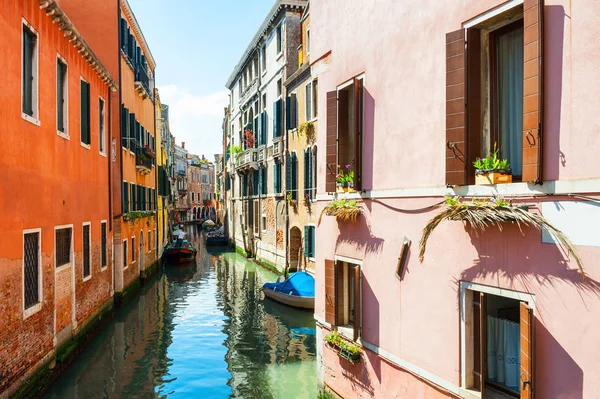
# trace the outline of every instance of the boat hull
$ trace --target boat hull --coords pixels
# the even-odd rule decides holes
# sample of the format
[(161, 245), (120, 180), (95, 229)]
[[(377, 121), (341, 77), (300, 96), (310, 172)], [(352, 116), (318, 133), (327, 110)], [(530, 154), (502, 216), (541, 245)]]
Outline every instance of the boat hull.
[(209, 246), (225, 246), (228, 244), (228, 240), (224, 237), (207, 237), (206, 240), (206, 245)]
[(314, 297), (308, 297), (292, 295), (285, 294), (271, 289), (263, 287), (262, 289), (266, 297), (268, 297), (289, 306), (307, 309), (314, 309)]
[(176, 248), (177, 249), (170, 249), (166, 250), (163, 256), (168, 263), (174, 263), (178, 264), (189, 263), (194, 261), (196, 254), (195, 250), (184, 249), (180, 249)]

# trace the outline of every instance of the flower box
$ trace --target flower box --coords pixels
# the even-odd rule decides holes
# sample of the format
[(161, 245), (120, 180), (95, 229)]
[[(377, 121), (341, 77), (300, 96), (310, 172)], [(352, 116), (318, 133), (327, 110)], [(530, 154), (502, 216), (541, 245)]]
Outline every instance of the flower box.
[(352, 363), (357, 363), (361, 361), (361, 351), (360, 347), (342, 338), (338, 332), (334, 331), (325, 337), (325, 342), (327, 342), (328, 346), (341, 357), (347, 360)]
[(476, 170), (475, 179), (475, 184), (480, 185), (486, 185), (503, 184), (512, 183), (512, 178), (511, 169), (505, 170), (496, 170), (486, 171)]

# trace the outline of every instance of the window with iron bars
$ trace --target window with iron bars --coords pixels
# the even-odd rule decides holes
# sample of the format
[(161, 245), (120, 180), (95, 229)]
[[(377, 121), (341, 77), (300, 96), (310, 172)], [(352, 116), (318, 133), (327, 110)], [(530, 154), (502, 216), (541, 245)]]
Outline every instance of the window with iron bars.
[(37, 232), (24, 234), (24, 252), (23, 256), (24, 274), (24, 309), (28, 309), (40, 302), (40, 296), (39, 285), (40, 281), (39, 268), (39, 251), (40, 233)]
[(59, 267), (71, 263), (71, 240), (72, 228), (64, 228), (56, 230), (55, 234), (56, 250), (56, 267)]

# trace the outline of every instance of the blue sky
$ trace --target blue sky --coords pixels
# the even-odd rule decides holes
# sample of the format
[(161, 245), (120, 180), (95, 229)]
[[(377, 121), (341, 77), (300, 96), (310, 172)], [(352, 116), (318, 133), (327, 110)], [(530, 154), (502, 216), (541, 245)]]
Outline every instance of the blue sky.
[(169, 105), (171, 130), (179, 144), (184, 140), (189, 151), (213, 159), (213, 155), (221, 152), (223, 108), (228, 105), (228, 92), (224, 84), (268, 12), (276, 0), (128, 0), (141, 27), (157, 65), (156, 82), (162, 102)]

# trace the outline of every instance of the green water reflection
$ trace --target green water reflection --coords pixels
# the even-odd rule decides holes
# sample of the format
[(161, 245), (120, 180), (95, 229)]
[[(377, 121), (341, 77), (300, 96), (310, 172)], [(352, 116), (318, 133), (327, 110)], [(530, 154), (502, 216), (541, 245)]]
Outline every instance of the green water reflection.
[(146, 283), (138, 297), (117, 311), (115, 317), (92, 341), (46, 393), (47, 398), (274, 398), (313, 398), (317, 397), (315, 361), (316, 349), (314, 320), (310, 311), (297, 310), (263, 298), (260, 289), (265, 281), (273, 281), (277, 277), (234, 253), (208, 253), (202, 245), (200, 235), (190, 231), (199, 251), (196, 263), (187, 267), (167, 266), (155, 279)]

